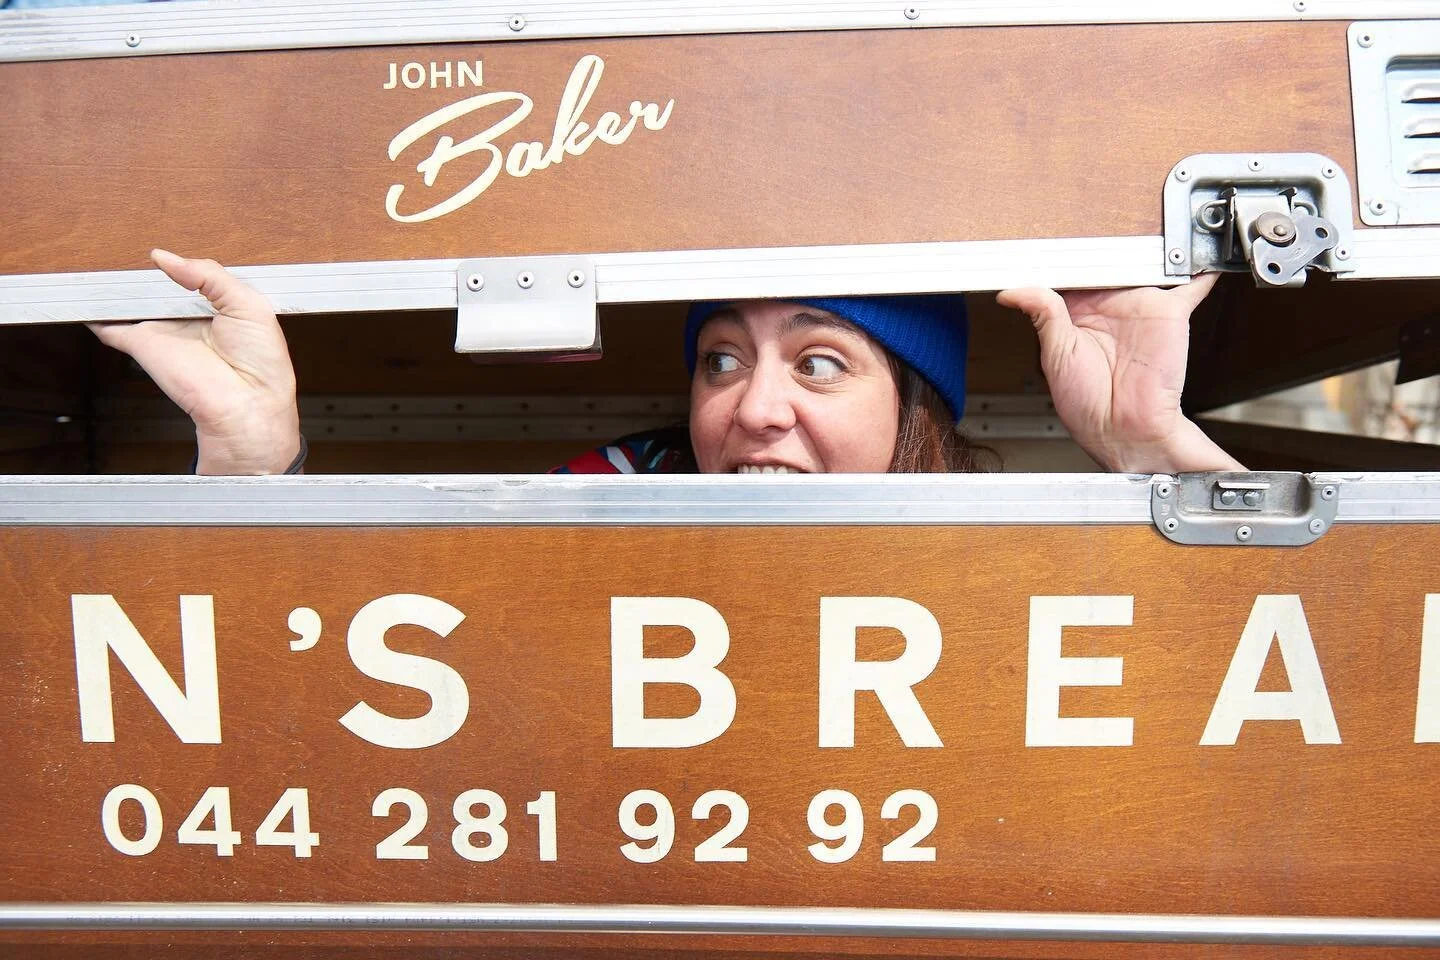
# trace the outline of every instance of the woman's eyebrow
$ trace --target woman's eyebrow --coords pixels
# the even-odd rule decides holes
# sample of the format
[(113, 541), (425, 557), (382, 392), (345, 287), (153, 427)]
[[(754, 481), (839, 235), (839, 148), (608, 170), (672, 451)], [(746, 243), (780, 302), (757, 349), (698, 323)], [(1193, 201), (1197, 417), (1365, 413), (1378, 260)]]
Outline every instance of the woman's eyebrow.
[(857, 328), (851, 323), (837, 317), (801, 311), (790, 316), (782, 323), (781, 330), (782, 335), (789, 334), (799, 330), (814, 327), (823, 327), (833, 329), (843, 333), (854, 335), (858, 333)]

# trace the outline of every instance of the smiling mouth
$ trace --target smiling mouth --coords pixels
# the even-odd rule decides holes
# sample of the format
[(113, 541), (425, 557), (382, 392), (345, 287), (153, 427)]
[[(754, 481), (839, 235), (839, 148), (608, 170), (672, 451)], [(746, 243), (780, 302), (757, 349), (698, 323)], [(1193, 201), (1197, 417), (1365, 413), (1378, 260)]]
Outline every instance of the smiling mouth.
[(801, 474), (806, 471), (783, 465), (767, 465), (739, 464), (734, 471), (738, 474)]

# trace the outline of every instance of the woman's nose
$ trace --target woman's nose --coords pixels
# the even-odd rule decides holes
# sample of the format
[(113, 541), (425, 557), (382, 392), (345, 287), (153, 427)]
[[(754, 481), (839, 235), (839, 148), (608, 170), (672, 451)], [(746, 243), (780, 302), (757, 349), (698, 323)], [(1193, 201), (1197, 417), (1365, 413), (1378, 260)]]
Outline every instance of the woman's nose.
[(746, 431), (756, 435), (774, 431), (787, 431), (795, 425), (795, 413), (788, 390), (784, 371), (775, 369), (774, 365), (760, 364), (746, 382), (744, 392), (739, 401), (734, 416), (736, 424)]

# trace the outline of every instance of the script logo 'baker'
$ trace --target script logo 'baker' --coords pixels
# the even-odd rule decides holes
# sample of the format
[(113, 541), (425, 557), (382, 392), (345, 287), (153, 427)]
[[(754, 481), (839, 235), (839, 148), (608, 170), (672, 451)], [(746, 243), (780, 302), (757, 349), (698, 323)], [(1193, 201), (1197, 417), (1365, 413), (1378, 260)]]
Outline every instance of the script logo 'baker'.
[(504, 151), (494, 141), (524, 121), (532, 111), (533, 101), (523, 93), (506, 91), (487, 93), (463, 99), (431, 113), (402, 130), (389, 144), (388, 157), (393, 161), (422, 138), (459, 119), (504, 104), (512, 105), (510, 112), (472, 136), (458, 142), (449, 134), (440, 134), (430, 154), (416, 165), (426, 187), (433, 187), (442, 168), (451, 161), (477, 152), (490, 157), (484, 170), (463, 189), (439, 203), (414, 213), (400, 213), (399, 204), (406, 185), (392, 184), (385, 198), (386, 213), (394, 220), (406, 223), (423, 222), (449, 214), (473, 201), (492, 185), (502, 169), (517, 179), (562, 161), (566, 155), (580, 157), (598, 140), (615, 146), (624, 143), (636, 129), (637, 120), (648, 130), (661, 130), (669, 120), (674, 104), (673, 98), (663, 105), (631, 101), (626, 119), (616, 112), (605, 111), (592, 124), (580, 119), (599, 85), (605, 64), (598, 55), (585, 55), (575, 64), (561, 98), (550, 142), (518, 141)]

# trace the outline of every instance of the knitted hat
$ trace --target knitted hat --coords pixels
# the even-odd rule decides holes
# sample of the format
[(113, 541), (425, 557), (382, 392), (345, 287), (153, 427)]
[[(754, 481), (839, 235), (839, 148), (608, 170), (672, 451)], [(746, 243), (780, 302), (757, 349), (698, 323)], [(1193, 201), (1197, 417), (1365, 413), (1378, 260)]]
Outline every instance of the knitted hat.
[[(960, 294), (905, 296), (863, 296), (785, 300), (824, 310), (857, 326), (916, 371), (939, 393), (957, 422), (963, 414), (965, 395), (968, 322), (964, 297)], [(689, 310), (685, 334), (686, 363), (692, 377), (697, 364), (697, 343), (699, 331), (704, 321), (729, 303), (722, 301), (694, 303)]]

